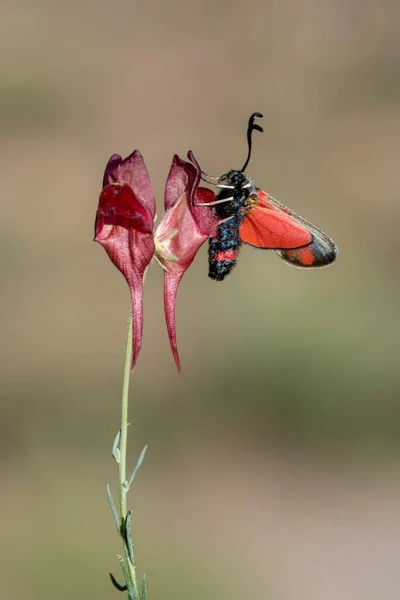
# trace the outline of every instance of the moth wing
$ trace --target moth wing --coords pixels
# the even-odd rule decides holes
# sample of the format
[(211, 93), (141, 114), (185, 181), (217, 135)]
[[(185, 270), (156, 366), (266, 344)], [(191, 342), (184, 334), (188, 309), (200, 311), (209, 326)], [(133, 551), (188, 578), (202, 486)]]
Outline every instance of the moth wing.
[(338, 254), (338, 250), (333, 240), (317, 227), (303, 218), (271, 196), (262, 190), (257, 190), (257, 206), (263, 206), (283, 213), (296, 223), (308, 231), (311, 235), (311, 242), (304, 246), (296, 248), (281, 248), (276, 250), (280, 257), (291, 266), (295, 266), (301, 268), (315, 268), (327, 266), (335, 260)]
[(305, 246), (311, 243), (312, 239), (312, 235), (307, 228), (293, 220), (290, 216), (282, 211), (277, 210), (273, 205), (257, 201), (246, 215), (241, 224), (239, 231), (241, 240), (245, 243), (259, 248), (281, 250), (293, 249)]

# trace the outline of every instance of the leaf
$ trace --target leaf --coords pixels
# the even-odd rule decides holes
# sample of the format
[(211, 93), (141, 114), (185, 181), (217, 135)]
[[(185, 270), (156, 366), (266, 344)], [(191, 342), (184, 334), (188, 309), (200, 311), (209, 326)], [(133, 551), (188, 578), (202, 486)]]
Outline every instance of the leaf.
[(144, 573), (142, 577), (141, 588), (141, 600), (147, 600), (147, 582), (145, 574)]
[(114, 518), (118, 533), (120, 533), (121, 527), (121, 525), (119, 517), (113, 498), (110, 485), (108, 483), (106, 487), (108, 501), (110, 508), (114, 517)]
[(112, 451), (112, 455), (116, 462), (119, 463), (120, 459), (120, 454), (119, 445), (121, 434), (121, 429), (119, 429), (113, 443)]
[(118, 554), (118, 559), (120, 563), (123, 572), (127, 587), (128, 595), (130, 599), (135, 600), (139, 600), (139, 599), (135, 590), (131, 582), (128, 571), (125, 565), (124, 559), (119, 555)]
[(128, 486), (128, 490), (130, 488), (131, 484), (132, 484), (138, 470), (141, 466), (143, 462), (147, 449), (147, 444), (143, 449), (140, 454), (136, 465), (129, 480)]

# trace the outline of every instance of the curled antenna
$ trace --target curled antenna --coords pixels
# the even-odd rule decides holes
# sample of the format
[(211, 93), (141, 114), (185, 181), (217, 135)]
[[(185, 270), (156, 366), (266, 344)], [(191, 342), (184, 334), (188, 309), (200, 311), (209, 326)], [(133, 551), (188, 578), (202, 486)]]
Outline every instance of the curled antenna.
[(248, 123), (247, 133), (248, 151), (248, 155), (245, 163), (240, 171), (244, 172), (250, 160), (252, 147), (252, 133), (255, 129), (263, 133), (263, 128), (254, 122), (256, 118), (263, 118), (262, 114), (258, 112), (254, 112), (250, 117)]

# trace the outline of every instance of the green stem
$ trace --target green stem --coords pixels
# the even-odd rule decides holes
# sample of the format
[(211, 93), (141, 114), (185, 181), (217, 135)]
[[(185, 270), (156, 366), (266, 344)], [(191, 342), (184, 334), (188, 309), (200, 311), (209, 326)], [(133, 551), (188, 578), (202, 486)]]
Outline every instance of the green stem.
[[(128, 432), (128, 409), (129, 387), (131, 370), (132, 352), (132, 339), (133, 323), (132, 315), (130, 315), (126, 340), (126, 351), (121, 406), (121, 433), (119, 445), (119, 498), (122, 535), (125, 535), (125, 531), (127, 512), (127, 494), (129, 487), (126, 475), (127, 436)], [(136, 598), (139, 598), (139, 593), (136, 574), (136, 565), (131, 562), (126, 544), (124, 544), (125, 558), (131, 583), (135, 591)]]
[(122, 522), (125, 522), (127, 511), (127, 501), (126, 503), (127, 493), (126, 464), (127, 444), (128, 416), (128, 401), (129, 395), (130, 369), (132, 357), (132, 316), (130, 316), (128, 326), (126, 341), (126, 350), (121, 406), (121, 425), (119, 447), (120, 452), (119, 463), (119, 488), (120, 514)]

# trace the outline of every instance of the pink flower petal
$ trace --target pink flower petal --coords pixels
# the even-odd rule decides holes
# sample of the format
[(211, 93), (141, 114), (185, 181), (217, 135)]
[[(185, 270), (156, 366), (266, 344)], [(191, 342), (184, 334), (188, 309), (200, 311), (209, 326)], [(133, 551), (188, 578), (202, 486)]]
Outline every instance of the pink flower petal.
[(164, 274), (164, 301), (166, 324), (172, 352), (179, 372), (180, 372), (180, 361), (177, 347), (175, 315), (175, 307), (178, 286), (185, 272), (194, 260), (196, 254), (203, 243), (210, 237), (216, 234), (218, 220), (214, 215), (210, 206), (198, 207), (194, 205), (194, 201), (208, 202), (216, 198), (212, 191), (198, 188), (201, 172), (197, 163), (193, 165), (174, 155), (165, 190), (165, 206), (167, 210), (156, 231), (155, 237), (157, 257), (163, 264), (166, 270)]
[(166, 324), (171, 348), (178, 372), (181, 373), (180, 359), (177, 346), (176, 327), (176, 317), (175, 313), (177, 290), (180, 282), (187, 268), (177, 265), (173, 270), (164, 272), (164, 305)]
[(170, 209), (177, 199), (186, 193), (190, 193), (198, 183), (200, 178), (200, 173), (194, 166), (186, 161), (181, 160), (177, 155), (174, 155), (165, 188), (164, 198), (165, 210)]
[[(215, 201), (216, 197), (215, 193), (207, 188), (199, 187), (194, 187), (191, 193), (191, 200), (190, 207), (193, 217), (200, 232), (208, 237), (215, 237), (217, 234), (217, 227), (219, 219), (215, 216), (211, 207), (202, 207), (195, 204), (197, 202), (211, 202)], [(197, 178), (196, 182), (198, 186), (200, 181), (201, 171), (200, 167), (192, 151), (188, 151), (188, 158), (194, 163), (197, 174)]]
[(155, 211), (155, 203), (149, 176), (143, 159), (139, 151), (135, 151), (125, 161), (118, 155), (113, 155), (108, 162), (104, 177), (104, 187), (100, 195), (99, 203), (96, 215), (95, 234), (95, 240), (103, 246), (112, 262), (124, 276), (129, 287), (131, 299), (133, 322), (132, 369), (135, 364), (141, 347), (143, 324), (143, 279), (145, 271), (154, 254), (155, 248), (152, 230)]
[(179, 372), (180, 372), (180, 361), (177, 346), (175, 316), (175, 305), (178, 286), (185, 272), (192, 263), (199, 249), (209, 236), (202, 235), (198, 230), (188, 207), (185, 195), (179, 198), (171, 209), (164, 216), (161, 227), (157, 232), (171, 232), (176, 231), (175, 235), (164, 243), (164, 256), (171, 258), (164, 261), (167, 269), (164, 274), (164, 304), (167, 329), (172, 352)]
[(124, 276), (130, 290), (133, 321), (133, 343), (132, 368), (135, 366), (142, 342), (143, 320), (143, 281), (144, 273), (154, 254), (154, 240), (152, 232), (145, 234), (132, 228), (128, 230), (125, 226), (113, 225), (104, 225), (100, 233), (95, 239), (103, 246), (112, 262)]

